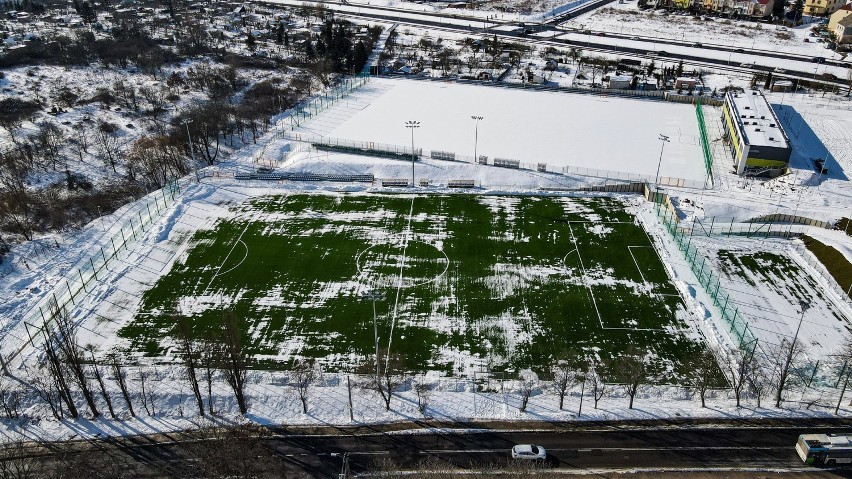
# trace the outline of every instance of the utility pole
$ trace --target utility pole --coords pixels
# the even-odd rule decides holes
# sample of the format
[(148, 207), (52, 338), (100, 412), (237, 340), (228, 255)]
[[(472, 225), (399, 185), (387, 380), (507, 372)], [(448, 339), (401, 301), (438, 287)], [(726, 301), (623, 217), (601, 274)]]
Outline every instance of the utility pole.
[(420, 127), (420, 121), (405, 121), (405, 127), (411, 129), (411, 138), (412, 160), (412, 175), (411, 188), (415, 187), (415, 163), (416, 153), (414, 147), (414, 130)]

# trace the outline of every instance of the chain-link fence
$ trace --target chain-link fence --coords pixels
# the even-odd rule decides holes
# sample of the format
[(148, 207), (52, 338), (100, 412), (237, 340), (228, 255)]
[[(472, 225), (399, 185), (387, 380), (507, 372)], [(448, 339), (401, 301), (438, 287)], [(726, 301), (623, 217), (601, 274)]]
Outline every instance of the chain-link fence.
[(124, 222), (97, 251), (77, 264), (36, 306), (23, 316), (22, 320), (28, 336), (17, 350), (5, 359), (11, 360), (30, 344), (36, 345), (39, 333), (47, 326), (57, 313), (67, 311), (81, 301), (83, 295), (90, 292), (97, 283), (105, 278), (109, 266), (121, 251), (128, 249), (129, 244), (137, 240), (173, 203), (180, 190), (180, 184), (174, 181), (162, 189), (148, 195), (134, 205), (125, 217)]
[(369, 81), (369, 74), (363, 74), (353, 77), (347, 77), (342, 80), (340, 84), (320, 95), (318, 95), (299, 103), (293, 107), (290, 115), (279, 121), (278, 125), (281, 129), (279, 132), (280, 137), (285, 138), (285, 133), (293, 130), (301, 125), (308, 120), (318, 115), (365, 84)]
[(710, 262), (692, 243), (692, 237), (678, 227), (678, 217), (667, 195), (657, 192), (652, 195), (655, 205), (655, 210), (660, 221), (682, 253), (688, 265), (705, 291), (719, 310), (723, 321), (727, 328), (731, 338), (737, 346), (745, 351), (750, 352), (757, 340), (756, 336), (752, 331), (747, 320), (736, 305), (729, 293), (722, 288), (719, 277), (714, 273)]

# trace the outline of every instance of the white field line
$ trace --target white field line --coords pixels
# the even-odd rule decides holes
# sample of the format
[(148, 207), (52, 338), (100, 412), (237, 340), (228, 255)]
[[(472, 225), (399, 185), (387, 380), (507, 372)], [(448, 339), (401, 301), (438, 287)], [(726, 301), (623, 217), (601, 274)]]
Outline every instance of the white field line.
[(386, 367), (389, 360), (393, 334), (395, 327), (398, 311), (399, 300), (402, 288), (404, 269), (407, 257), (406, 254), (407, 247), (411, 233), (411, 222), (413, 214), (413, 207), (415, 196), (412, 194), (410, 209), (407, 221), (406, 232), (403, 245), (402, 258), (400, 265), (400, 269), (395, 299), (390, 331), (388, 341), (388, 350), (386, 356)]
[(241, 239), (251, 223), (251, 221), (247, 221), (246, 225), (244, 229), (240, 234), (236, 241), (233, 243), (232, 247), (229, 252), (220, 264), (216, 272), (211, 279), (206, 288), (205, 288), (200, 296), (204, 296), (212, 283), (220, 273), (221, 270), (238, 244), (242, 242)]
[[(576, 251), (583, 275), (583, 282), (587, 287), (598, 318), (600, 326), (604, 330), (617, 330), (638, 331), (661, 332), (668, 332), (664, 329), (656, 328), (618, 327), (611, 327), (605, 326), (602, 320), (592, 288), (580, 253), (578, 244), (571, 225), (571, 220), (568, 224), (572, 239), (575, 245), (575, 249), (568, 253), (563, 259), (563, 264), (568, 255), (575, 251)], [(618, 222), (609, 222), (613, 224)], [(619, 222), (623, 224), (627, 222)]]
[(635, 264), (644, 284), (648, 284), (647, 280), (646, 280), (638, 263), (638, 262), (632, 252), (632, 248), (643, 248), (647, 246), (632, 246), (628, 245), (627, 247), (630, 254)]
[(219, 273), (219, 275), (223, 275), (228, 273), (234, 270), (238, 267), (242, 265), (247, 258), (247, 257), (249, 253), (249, 249), (246, 243), (240, 239), (240, 240), (237, 241), (242, 244), (244, 246), (245, 252), (244, 256), (240, 261), (240, 262), (235, 265), (228, 270), (223, 272)]
[(595, 297), (593, 293), (579, 249), (578, 242), (574, 234), (571, 222), (568, 222), (569, 229), (575, 248), (583, 275), (583, 281), (587, 287), (590, 296), (599, 320), (599, 323), (602, 329), (608, 329), (604, 325), (599, 311), (597, 305)]

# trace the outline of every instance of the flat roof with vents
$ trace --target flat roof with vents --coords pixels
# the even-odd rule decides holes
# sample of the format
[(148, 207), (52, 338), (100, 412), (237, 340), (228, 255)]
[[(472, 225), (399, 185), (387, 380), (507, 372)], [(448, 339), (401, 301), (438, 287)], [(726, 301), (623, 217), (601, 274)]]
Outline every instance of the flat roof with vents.
[(766, 146), (785, 148), (789, 146), (785, 135), (774, 112), (761, 91), (748, 90), (743, 93), (729, 93), (730, 103), (733, 109), (732, 113), (742, 126), (748, 144), (755, 147)]

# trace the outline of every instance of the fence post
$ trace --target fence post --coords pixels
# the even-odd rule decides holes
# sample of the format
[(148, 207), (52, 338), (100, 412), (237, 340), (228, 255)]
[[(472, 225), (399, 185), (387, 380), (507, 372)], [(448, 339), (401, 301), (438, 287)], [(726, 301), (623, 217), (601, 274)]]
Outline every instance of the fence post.
[(68, 281), (66, 278), (65, 283), (66, 281), (66, 287), (67, 287), (69, 292), (72, 305), (76, 305), (75, 301), (74, 300), (74, 294), (71, 289)]
[(86, 283), (83, 277), (82, 272), (82, 271), (78, 269), (78, 273), (80, 277), (83, 288), (86, 293), (88, 292), (86, 288)]
[(97, 281), (98, 278), (97, 277), (97, 271), (94, 265), (92, 258), (90, 256), (90, 265), (92, 266), (93, 274), (93, 275)]

